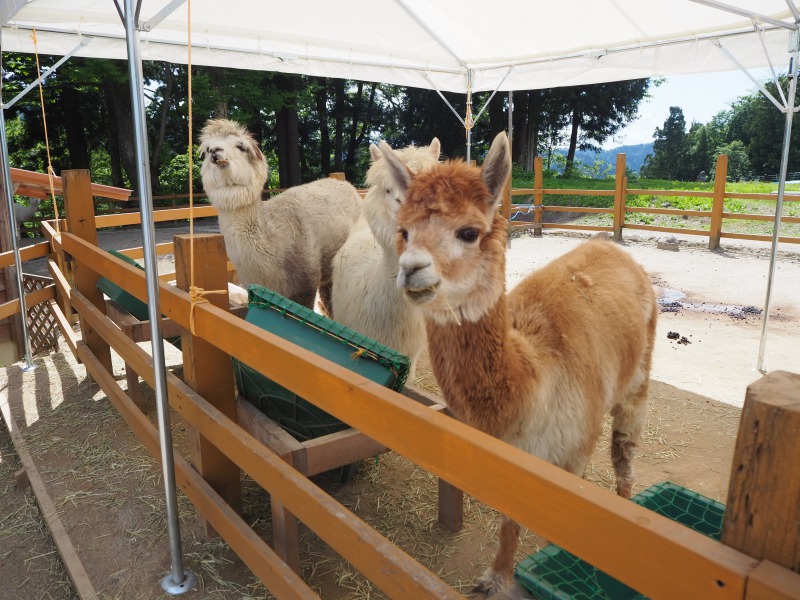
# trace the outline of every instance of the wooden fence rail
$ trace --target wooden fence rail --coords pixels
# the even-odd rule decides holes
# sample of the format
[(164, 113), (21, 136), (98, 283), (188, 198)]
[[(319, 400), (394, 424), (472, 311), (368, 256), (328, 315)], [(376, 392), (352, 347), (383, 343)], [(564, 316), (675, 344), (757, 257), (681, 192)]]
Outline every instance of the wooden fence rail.
[[(616, 240), (621, 240), (625, 229), (694, 235), (709, 238), (709, 249), (717, 249), (721, 238), (771, 242), (772, 235), (748, 234), (722, 231), (724, 219), (763, 221), (774, 221), (774, 215), (732, 213), (725, 211), (725, 201), (736, 199), (775, 201), (775, 194), (727, 192), (726, 188), (728, 159), (726, 155), (718, 155), (715, 174), (714, 191), (680, 190), (658, 190), (639, 188), (629, 188), (625, 171), (625, 154), (618, 154), (614, 190), (596, 190), (549, 188), (543, 188), (542, 156), (534, 158), (534, 187), (511, 189), (502, 206), (504, 217), (509, 218), (514, 207), (510, 198), (521, 196), (533, 196), (534, 200), (527, 210), (534, 213), (533, 227), (534, 235), (541, 235), (542, 229), (559, 229), (612, 231)], [(634, 195), (648, 195), (656, 197), (688, 196), (713, 199), (711, 211), (626, 206), (626, 197)], [(710, 218), (709, 230), (627, 223), (625, 217), (629, 213), (638, 213)], [(545, 212), (569, 212), (593, 214), (613, 214), (613, 226), (554, 223), (544, 223), (542, 217)], [(569, 206), (544, 205), (544, 197), (553, 195), (566, 196), (606, 196), (614, 198), (612, 208), (593, 208)], [(800, 202), (800, 193), (785, 193), (784, 202)], [(800, 243), (800, 236), (781, 236), (779, 241), (789, 243)], [(783, 216), (782, 223), (800, 223), (800, 217)], [(518, 222), (519, 226), (529, 227), (527, 223)]]

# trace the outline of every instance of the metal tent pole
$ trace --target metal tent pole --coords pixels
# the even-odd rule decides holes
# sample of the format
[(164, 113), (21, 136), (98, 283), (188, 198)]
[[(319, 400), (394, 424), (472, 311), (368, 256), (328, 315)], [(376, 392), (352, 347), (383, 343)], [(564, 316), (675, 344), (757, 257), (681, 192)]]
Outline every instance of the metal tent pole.
[(184, 568), (179, 525), (172, 442), (171, 436), (164, 350), (162, 335), (155, 239), (149, 159), (148, 155), (144, 103), (142, 66), (139, 34), (133, 0), (124, 0), (124, 12), (123, 19), (126, 35), (137, 165), (137, 186), (139, 191), (149, 317), (150, 325), (162, 467), (164, 480), (172, 572), (162, 579), (161, 586), (168, 594), (175, 595), (190, 591), (196, 582), (196, 577)]
[(787, 102), (785, 109), (786, 116), (776, 208), (768, 274), (766, 296), (763, 315), (761, 336), (756, 370), (764, 372), (764, 362), (768, 324), (775, 267), (785, 187), (788, 165), (792, 123), (795, 110), (795, 100), (797, 84), (798, 66), (798, 49), (800, 38), (797, 31), (793, 31), (791, 38), (790, 59), (788, 75), (789, 81), (789, 88)]
[(33, 371), (36, 367), (32, 361), (32, 355), (27, 320), (27, 314), (24, 285), (22, 274), (22, 264), (19, 247), (17, 225), (14, 216), (13, 190), (8, 159), (8, 147), (5, 126), (4, 112), (5, 108), (2, 104), (2, 83), (0, 80), (0, 150), (2, 154), (2, 175), (4, 183), (10, 226), (10, 230), (20, 305), (20, 318), (24, 343), (26, 364), (22, 371)]

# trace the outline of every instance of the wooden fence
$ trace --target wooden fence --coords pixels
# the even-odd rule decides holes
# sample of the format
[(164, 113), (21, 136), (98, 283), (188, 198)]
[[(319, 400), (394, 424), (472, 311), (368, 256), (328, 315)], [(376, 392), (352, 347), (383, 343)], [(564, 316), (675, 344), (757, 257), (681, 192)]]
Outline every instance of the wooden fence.
[[(519, 226), (532, 228), (535, 235), (541, 235), (542, 229), (550, 228), (591, 231), (607, 231), (612, 233), (615, 240), (621, 241), (624, 229), (693, 235), (709, 238), (709, 249), (717, 249), (721, 238), (770, 242), (773, 236), (730, 232), (723, 231), (724, 219), (774, 221), (774, 215), (735, 213), (725, 211), (725, 201), (730, 199), (776, 201), (775, 194), (730, 192), (726, 190), (728, 159), (727, 155), (718, 155), (713, 191), (681, 190), (661, 190), (629, 188), (626, 173), (626, 154), (617, 154), (615, 190), (598, 190), (543, 188), (543, 157), (536, 157), (534, 161), (534, 188), (518, 188), (509, 190), (503, 200), (502, 211), (505, 217), (509, 218), (513, 207), (512, 198), (516, 196), (533, 196), (533, 205), (529, 208), (533, 213), (533, 224), (520, 223)], [(689, 196), (712, 199), (712, 211), (687, 210), (666, 208), (628, 206), (625, 201), (629, 195), (649, 195), (655, 197)], [(710, 218), (709, 229), (691, 229), (630, 223), (626, 222), (626, 214), (639, 213)], [(608, 214), (613, 216), (613, 225), (609, 226), (542, 222), (544, 212), (564, 212), (594, 214)], [(546, 205), (544, 200), (547, 195), (598, 196), (614, 197), (611, 208)], [(785, 193), (784, 202), (800, 202), (800, 193)], [(800, 243), (800, 237), (780, 236), (779, 242)], [(782, 223), (800, 223), (800, 217), (783, 216)]]
[[(211, 302), (194, 305), (194, 332), (182, 334), (191, 344), (202, 342), (224, 355), (235, 357), (376, 441), (654, 599), (800, 599), (800, 575), (789, 569), (800, 552), (787, 556), (771, 553), (769, 544), (729, 546), (713, 540), (583, 480), (256, 327)], [(229, 472), (204, 471), (203, 476), (180, 455), (175, 453), (176, 480), (195, 508), (278, 598), (311, 598), (317, 596), (286, 562), (248, 527), (235, 511), (236, 495), (214, 483), (243, 470), (272, 496), (391, 598), (440, 599), (462, 596), (320, 489), (237, 424), (228, 393), (194, 388), (168, 373), (169, 403), (208, 444), (208, 450), (226, 458), (216, 463)], [(95, 217), (88, 171), (68, 171), (63, 174), (67, 219), (60, 234), (45, 222), (46, 242), (22, 250), (25, 259), (46, 255), (54, 284), (56, 317), (68, 346), (152, 454), (159, 457), (157, 430), (113, 376), (110, 357), (111, 348), (150, 384), (154, 384), (152, 357), (133, 342), (105, 315), (106, 304), (96, 285), (99, 274), (146, 302), (145, 274), (97, 247), (96, 228), (138, 222), (138, 214)], [(160, 312), (186, 330), (190, 327), (191, 298), (187, 292), (162, 282), (160, 286)], [(767, 495), (778, 500), (787, 479), (798, 481), (790, 460), (782, 473), (769, 471), (782, 485), (750, 487), (748, 501)], [(766, 531), (796, 531), (800, 506), (773, 512)], [(771, 445), (786, 450), (785, 456), (796, 456), (800, 441), (787, 437), (759, 441), (757, 453), (763, 458)], [(188, 219), (188, 210), (160, 211), (155, 220)], [(783, 387), (771, 388), (771, 396), (797, 392), (797, 377)], [(200, 355), (195, 355), (191, 370), (218, 369)], [(81, 322), (79, 338), (68, 324), (73, 309)], [(25, 298), (29, 305), (41, 300), (39, 290)], [(0, 266), (11, 264), (6, 253), (0, 256)], [(492, 485), (485, 485), (484, 473), (492, 473)], [(734, 468), (731, 487), (741, 479)], [(737, 448), (737, 460), (747, 461)], [(13, 309), (9, 302), (0, 311)]]

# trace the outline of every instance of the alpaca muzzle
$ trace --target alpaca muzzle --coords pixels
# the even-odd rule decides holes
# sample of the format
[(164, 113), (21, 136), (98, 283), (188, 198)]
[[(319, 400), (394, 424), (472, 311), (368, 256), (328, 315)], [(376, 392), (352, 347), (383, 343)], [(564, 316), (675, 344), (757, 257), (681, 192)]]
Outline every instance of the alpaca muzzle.
[(231, 162), (220, 153), (214, 152), (210, 155), (212, 160), (218, 167), (227, 167)]

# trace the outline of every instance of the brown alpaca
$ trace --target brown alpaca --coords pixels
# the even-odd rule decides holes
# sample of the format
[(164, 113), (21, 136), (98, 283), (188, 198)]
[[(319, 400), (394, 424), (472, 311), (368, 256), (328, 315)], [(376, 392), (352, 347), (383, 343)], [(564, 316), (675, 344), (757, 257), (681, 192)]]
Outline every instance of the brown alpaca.
[[(605, 413), (613, 416), (612, 456), (619, 496), (630, 497), (633, 482), (632, 451), (640, 439), (646, 415), (648, 385), (657, 314), (656, 297), (646, 272), (624, 251), (608, 240), (593, 239), (528, 276), (509, 293), (505, 294), (506, 221), (496, 211), (496, 202), (512, 169), (508, 139), (504, 133), (496, 137), (481, 169), (458, 162), (446, 162), (414, 175), (399, 161), (386, 143), (380, 145), (398, 189), (406, 198), (398, 214), (397, 246), (400, 266), (397, 283), (409, 300), (419, 305), (425, 315), (429, 353), (434, 373), (451, 411), (458, 419), (582, 477), (601, 431)], [(520, 526), (504, 516), (493, 565), (480, 578), (475, 590), (495, 594), (511, 580)]]

